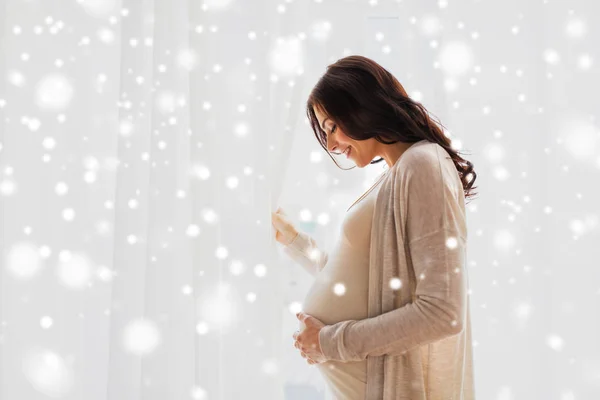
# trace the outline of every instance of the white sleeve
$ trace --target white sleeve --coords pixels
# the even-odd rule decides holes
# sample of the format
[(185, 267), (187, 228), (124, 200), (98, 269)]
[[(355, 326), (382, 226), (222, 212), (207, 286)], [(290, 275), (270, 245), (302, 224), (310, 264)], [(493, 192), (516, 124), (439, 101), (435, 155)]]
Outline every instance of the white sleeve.
[(283, 248), (283, 251), (291, 258), (313, 276), (316, 276), (323, 268), (327, 262), (328, 258), (328, 254), (324, 251), (320, 249), (315, 240), (309, 235), (300, 231), (299, 232), (295, 239), (289, 244)]

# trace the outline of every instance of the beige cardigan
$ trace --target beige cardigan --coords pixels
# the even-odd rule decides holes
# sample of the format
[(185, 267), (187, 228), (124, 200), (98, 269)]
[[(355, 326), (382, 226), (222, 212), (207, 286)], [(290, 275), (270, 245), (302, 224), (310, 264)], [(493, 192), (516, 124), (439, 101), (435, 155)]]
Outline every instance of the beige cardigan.
[[(464, 192), (458, 173), (447, 152), (438, 144), (423, 140), (412, 145), (389, 170), (381, 183), (374, 208), (371, 236), (369, 272), (368, 318), (363, 320), (349, 320), (326, 326), (320, 330), (319, 341), (326, 359), (344, 361), (367, 360), (367, 377), (366, 400), (474, 400), (472, 347), (466, 259), (467, 235)], [(310, 273), (317, 273), (327, 263), (328, 253), (316, 251), (316, 242), (302, 231), (288, 253), (300, 261), (299, 254), (309, 255), (301, 262)]]

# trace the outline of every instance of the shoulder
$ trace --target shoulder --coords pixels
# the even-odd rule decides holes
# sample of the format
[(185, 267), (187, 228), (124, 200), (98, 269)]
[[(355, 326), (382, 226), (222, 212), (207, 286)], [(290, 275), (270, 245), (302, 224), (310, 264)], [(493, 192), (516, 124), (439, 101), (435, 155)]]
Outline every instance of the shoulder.
[(425, 143), (416, 145), (409, 148), (403, 155), (396, 166), (399, 174), (404, 176), (417, 175), (421, 176), (426, 175), (430, 175), (440, 171), (440, 166), (448, 162), (452, 162), (449, 155), (444, 148), (437, 143), (431, 142), (427, 142)]
[(396, 181), (400, 183), (400, 191), (407, 191), (421, 187), (428, 193), (434, 188), (445, 187), (455, 194), (462, 188), (462, 184), (454, 163), (448, 152), (441, 146), (437, 143), (431, 142), (427, 142), (416, 146), (412, 147), (407, 150), (396, 166), (397, 170), (395, 176)]

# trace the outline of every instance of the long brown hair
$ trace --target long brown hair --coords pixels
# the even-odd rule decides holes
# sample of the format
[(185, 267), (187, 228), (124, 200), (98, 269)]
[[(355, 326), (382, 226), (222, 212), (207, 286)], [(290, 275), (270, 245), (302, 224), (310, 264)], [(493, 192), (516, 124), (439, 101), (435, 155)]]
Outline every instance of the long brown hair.
[[(344, 134), (355, 140), (365, 140), (374, 138), (381, 143), (392, 144), (397, 142), (412, 143), (424, 140), (437, 143), (445, 149), (451, 157), (459, 174), (467, 199), (473, 196), (473, 184), (477, 176), (471, 162), (462, 158), (451, 146), (451, 141), (444, 133), (443, 126), (438, 119), (434, 120), (422, 104), (410, 98), (398, 80), (389, 72), (373, 60), (359, 55), (352, 55), (343, 58), (327, 66), (326, 72), (319, 80), (309, 95), (306, 106), (308, 118), (317, 139), (335, 163), (341, 168), (327, 149), (326, 133), (321, 129), (313, 108), (316, 107), (343, 129)], [(375, 164), (385, 160), (380, 158), (369, 162)]]

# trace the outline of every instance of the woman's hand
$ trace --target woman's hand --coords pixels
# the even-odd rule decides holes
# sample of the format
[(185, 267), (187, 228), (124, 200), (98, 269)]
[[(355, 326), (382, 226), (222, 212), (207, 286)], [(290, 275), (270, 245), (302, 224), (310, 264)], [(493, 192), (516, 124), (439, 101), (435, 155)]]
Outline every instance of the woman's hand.
[(276, 231), (275, 238), (278, 242), (286, 246), (294, 240), (299, 233), (280, 206), (276, 211), (277, 212), (272, 212), (272, 224)]
[(319, 341), (319, 333), (321, 329), (325, 324), (316, 318), (303, 312), (296, 313), (296, 315), (300, 321), (304, 322), (305, 326), (302, 332), (296, 331), (293, 336), (295, 340), (295, 347), (301, 350), (302, 357), (306, 358), (309, 364), (314, 364), (328, 361), (322, 352), (322, 351)]

